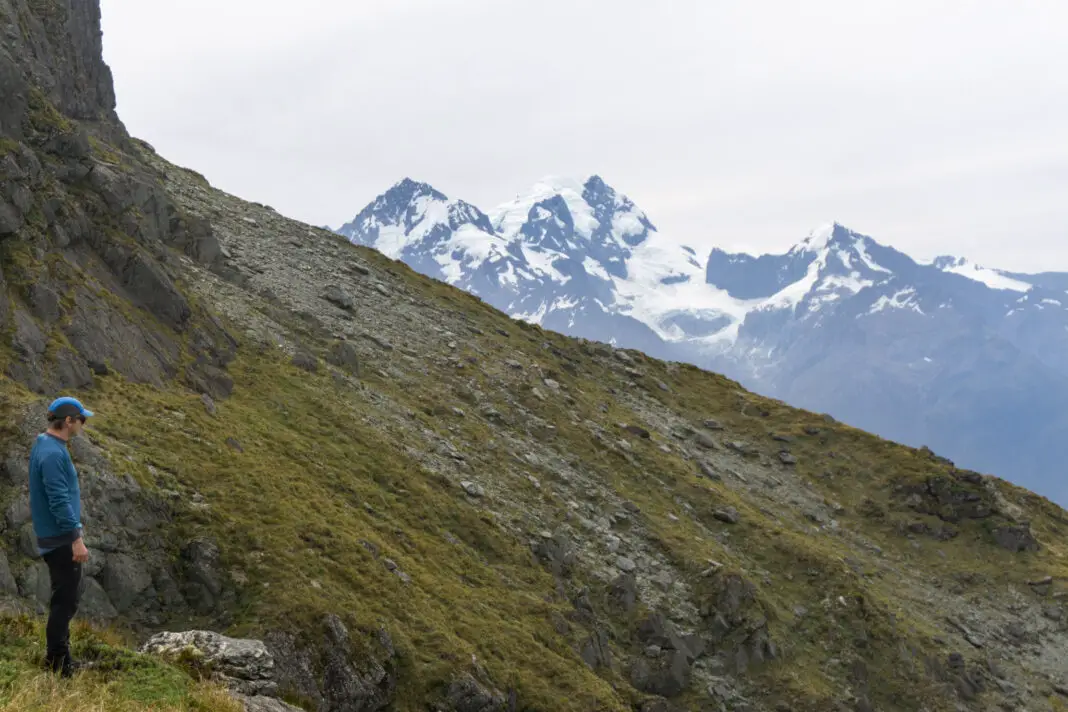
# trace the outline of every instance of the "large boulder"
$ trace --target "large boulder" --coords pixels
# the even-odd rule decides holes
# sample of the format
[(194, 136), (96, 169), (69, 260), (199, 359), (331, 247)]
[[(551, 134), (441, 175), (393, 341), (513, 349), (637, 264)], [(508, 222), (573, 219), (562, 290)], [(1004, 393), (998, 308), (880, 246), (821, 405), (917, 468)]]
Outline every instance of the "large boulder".
[(210, 222), (204, 218), (180, 213), (171, 205), (167, 206), (170, 215), (169, 224), (169, 242), (193, 259), (205, 265), (212, 266), (216, 265), (223, 257), (221, 245)]
[(167, 658), (187, 658), (191, 656), (208, 667), (216, 678), (230, 689), (245, 695), (274, 695), (279, 687), (274, 679), (275, 661), (263, 642), (256, 640), (231, 638), (212, 631), (193, 630), (184, 632), (164, 632), (155, 635), (142, 645), (141, 652), (155, 654)]
[(152, 576), (147, 565), (141, 561), (123, 553), (112, 553), (107, 556), (107, 561), (100, 575), (100, 583), (107, 597), (119, 613), (127, 613), (145, 599), (155, 599)]
[(691, 661), (695, 660), (704, 652), (705, 644), (698, 636), (684, 636), (679, 633), (675, 625), (665, 616), (659, 612), (653, 612), (639, 624), (637, 631), (637, 639), (646, 646), (654, 646), (662, 650), (680, 651)]
[(491, 686), (481, 683), (469, 674), (463, 674), (453, 680), (447, 691), (444, 709), (450, 712), (505, 712), (509, 707), (509, 700), (505, 695)]
[(684, 652), (676, 650), (658, 651), (655, 656), (646, 655), (639, 658), (632, 665), (630, 679), (632, 685), (640, 691), (669, 698), (678, 696), (689, 687), (692, 672), (691, 663)]
[(212, 611), (224, 593), (223, 576), (220, 569), (220, 552), (214, 541), (206, 538), (197, 538), (192, 540), (184, 547), (181, 557), (184, 567), (184, 576), (186, 580), (184, 594), (194, 609), (206, 614)]
[(322, 296), (323, 299), (333, 304), (339, 308), (348, 311), (353, 309), (355, 305), (354, 299), (341, 286), (334, 284), (330, 284), (324, 290)]
[(134, 382), (160, 385), (177, 374), (176, 365), (181, 359), (181, 347), (177, 339), (164, 332), (150, 329), (117, 310), (94, 293), (77, 287), (74, 291), (74, 305), (71, 310), (69, 323), (62, 327), (63, 332), (69, 342), (88, 363), (106, 366)]
[(245, 712), (304, 712), (304, 711), (278, 699), (261, 695), (253, 696), (247, 696), (236, 693), (232, 696), (244, 706)]
[(22, 525), (31, 520), (31, 512), (30, 507), (29, 494), (24, 492), (15, 499), (9, 506), (5, 514), (4, 523), (9, 530), (18, 530)]
[(85, 577), (83, 584), (83, 590), (80, 601), (78, 615), (89, 620), (102, 623), (109, 623), (118, 617), (119, 613), (109, 598), (107, 593), (94, 577)]
[(582, 647), (581, 656), (584, 661), (591, 669), (596, 670), (603, 668), (612, 668), (612, 656), (607, 633), (600, 628), (591, 633)]
[(384, 630), (379, 631), (376, 642), (380, 656), (374, 655), (362, 660), (359, 666), (353, 664), (353, 650), (349, 632), (338, 616), (330, 615), (325, 619), (326, 639), (323, 654), (323, 693), (331, 709), (356, 709), (373, 712), (384, 709), (391, 703), (396, 689), (396, 653), (389, 635)]
[(993, 537), (998, 546), (1013, 552), (1036, 551), (1040, 550), (1040, 545), (1033, 535), (1028, 525), (1008, 525), (993, 529)]
[(359, 377), (359, 354), (355, 347), (351, 342), (339, 340), (332, 345), (327, 356), (327, 361), (331, 364), (347, 371)]

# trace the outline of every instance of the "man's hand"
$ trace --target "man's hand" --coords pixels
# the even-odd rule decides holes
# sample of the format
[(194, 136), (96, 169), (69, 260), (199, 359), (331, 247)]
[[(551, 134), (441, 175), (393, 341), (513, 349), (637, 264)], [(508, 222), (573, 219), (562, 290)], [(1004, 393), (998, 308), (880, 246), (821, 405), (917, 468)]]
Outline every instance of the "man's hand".
[(73, 543), (73, 561), (80, 563), (84, 563), (88, 561), (89, 557), (89, 552), (82, 539), (80, 538)]

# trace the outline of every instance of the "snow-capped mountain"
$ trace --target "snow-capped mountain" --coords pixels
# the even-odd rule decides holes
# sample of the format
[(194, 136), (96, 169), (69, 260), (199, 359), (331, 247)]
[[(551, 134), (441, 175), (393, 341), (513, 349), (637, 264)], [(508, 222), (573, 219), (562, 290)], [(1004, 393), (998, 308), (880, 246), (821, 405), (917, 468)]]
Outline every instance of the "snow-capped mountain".
[(486, 213), (464, 201), (452, 199), (428, 185), (404, 179), (376, 199), (338, 232), (356, 243), (374, 247), (424, 273), (470, 291), (509, 314), (567, 334), (598, 340), (721, 371), (754, 389), (909, 444), (926, 444), (967, 466), (996, 473), (1067, 502), (1068, 488), (1057, 481), (1068, 447), (1068, 273), (1013, 274), (949, 256), (923, 262), (836, 223), (820, 226), (783, 254), (747, 255), (688, 245), (661, 234), (642, 210), (595, 175), (583, 181), (547, 177), (518, 198)]

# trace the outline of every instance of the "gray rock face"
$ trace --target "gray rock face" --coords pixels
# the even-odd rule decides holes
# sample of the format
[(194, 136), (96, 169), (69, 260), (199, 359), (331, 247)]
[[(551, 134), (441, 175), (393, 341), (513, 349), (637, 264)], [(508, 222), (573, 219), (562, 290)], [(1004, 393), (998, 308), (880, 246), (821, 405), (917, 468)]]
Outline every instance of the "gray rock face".
[(165, 323), (178, 330), (183, 330), (192, 314), (187, 301), (160, 267), (141, 254), (134, 253), (120, 256), (116, 254), (110, 264), (121, 279), (123, 286), (133, 298), (145, 305), (151, 312)]
[[(0, 232), (33, 247), (29, 254), (48, 254), (67, 262), (87, 279), (62, 269), (58, 273), (26, 266), (19, 279), (28, 286), (14, 303), (16, 314), (24, 309), (48, 329), (59, 328), (72, 348), (57, 348), (45, 358), (35, 331), (23, 318), (17, 318), (14, 345), (17, 357), (8, 364), (7, 375), (36, 392), (88, 387), (94, 377), (86, 363), (107, 364), (134, 381), (158, 383), (174, 374), (182, 354), (176, 331), (184, 331), (195, 319), (187, 300), (175, 283), (176, 274), (164, 244), (177, 247), (206, 265), (217, 259), (220, 247), (207, 222), (178, 211), (155, 174), (137, 162), (125, 161), (121, 169), (98, 160), (87, 130), (70, 119), (92, 121), (94, 137), (128, 150), (131, 142), (114, 112), (115, 100), (110, 71), (102, 59), (99, 0), (74, 3), (4, 0), (0, 4), (4, 40), (0, 55), (0, 82), (5, 100), (0, 116), (0, 135), (4, 146), (0, 160)], [(105, 295), (128, 301), (150, 313), (156, 321), (142, 320)], [(221, 327), (213, 326), (213, 346), (222, 344)], [(11, 316), (4, 313), (0, 319), (6, 327)]]
[(43, 561), (38, 560), (37, 562), (23, 570), (19, 577), (18, 585), (20, 594), (24, 597), (29, 599), (36, 604), (36, 609), (40, 614), (46, 611), (46, 605), (50, 599), (50, 583), (48, 567)]
[(291, 360), (292, 365), (302, 370), (312, 373), (318, 372), (319, 366), (318, 360), (314, 355), (306, 351), (302, 350), (295, 353)]
[(0, 594), (7, 595), (18, 595), (18, 586), (16, 580), (12, 574), (6, 553), (0, 549)]
[(225, 255), (218, 239), (210, 223), (205, 219), (193, 216), (174, 214), (170, 220), (170, 232), (168, 243), (180, 250), (199, 263), (210, 267), (218, 265), (221, 260)]
[(26, 109), (26, 93), (27, 85), (22, 72), (11, 55), (7, 52), (0, 52), (0, 92), (6, 99), (0, 106), (0, 133), (9, 136), (22, 137), (22, 129), (21, 124), (23, 115)]
[[(44, 86), (52, 87), (51, 95), (62, 112), (76, 119), (108, 119), (118, 124), (114, 109), (116, 103), (111, 73), (102, 58), (102, 37), (99, 31), (100, 21), (100, 9), (98, 1), (65, 5), (65, 22), (57, 22), (56, 17), (45, 10), (36, 10), (33, 3), (26, 4), (30, 8), (24, 17), (28, 25), (25, 37), (44, 44), (36, 53), (13, 52), (12, 56), (26, 64), (23, 70)], [(29, 57), (38, 60), (31, 63)]]
[(638, 712), (679, 712), (679, 708), (672, 704), (669, 700), (662, 698), (653, 698), (642, 702)]
[(740, 515), (734, 507), (727, 507), (723, 509), (717, 510), (714, 514), (715, 519), (728, 524), (737, 524), (740, 520)]
[(718, 481), (722, 480), (721, 476), (711, 465), (704, 461), (698, 461), (698, 470), (699, 474), (711, 480)]
[(222, 575), (219, 570), (219, 548), (213, 541), (203, 538), (197, 538), (188, 543), (182, 553), (183, 571), (186, 584), (183, 592), (186, 598), (195, 609), (203, 613), (209, 612), (215, 608), (224, 592)]
[(611, 668), (613, 659), (607, 633), (603, 630), (597, 629), (588, 637), (581, 650), (581, 657), (591, 669)]
[(631, 612), (636, 606), (638, 598), (638, 594), (636, 577), (632, 574), (625, 573), (614, 579), (610, 586), (609, 595), (611, 602), (627, 613)]
[(637, 658), (631, 667), (630, 680), (635, 689), (669, 698), (678, 696), (689, 687), (692, 672), (691, 665), (682, 651), (670, 650), (662, 652), (657, 658), (641, 657)]
[(18, 531), (18, 541), (20, 553), (25, 557), (31, 559), (39, 558), (36, 536), (31, 522), (26, 522)]
[(651, 436), (650, 432), (645, 428), (638, 425), (630, 424), (622, 424), (621, 428), (632, 435), (642, 439), (649, 439)]
[(119, 614), (109, 597), (107, 593), (94, 577), (86, 577), (84, 581), (84, 586), (79, 607), (79, 615), (91, 621), (102, 623), (107, 623), (117, 618)]
[(1001, 547), (1014, 552), (1037, 551), (1041, 547), (1027, 526), (1003, 526), (994, 530), (993, 535), (995, 542)]
[(322, 296), (325, 300), (346, 311), (353, 309), (355, 302), (351, 295), (350, 295), (338, 285), (330, 285), (325, 288)]
[(535, 555), (550, 568), (554, 575), (558, 577), (570, 575), (575, 559), (575, 550), (565, 535), (544, 535), (549, 533), (544, 531), (534, 548)]
[(356, 348), (351, 342), (345, 341), (337, 341), (332, 346), (326, 359), (329, 363), (354, 375), (359, 376), (360, 370), (360, 361), (358, 352)]
[(709, 434), (702, 432), (697, 432), (694, 437), (694, 441), (701, 447), (708, 450), (714, 450), (719, 448), (718, 444)]
[(637, 628), (637, 639), (646, 646), (652, 646), (661, 651), (679, 651), (690, 661), (696, 660), (704, 650), (704, 643), (696, 638), (688, 639), (679, 634), (675, 625), (662, 613), (654, 612), (644, 619)]
[(396, 654), (391, 639), (385, 631), (379, 631), (376, 640), (377, 654), (363, 661), (359, 669), (352, 662), (352, 645), (348, 630), (336, 616), (328, 616), (325, 622), (327, 644), (324, 648), (322, 690), (329, 709), (354, 709), (376, 712), (383, 709), (391, 702), (396, 689), (396, 674), (394, 668)]
[(390, 705), (396, 690), (396, 654), (390, 637), (384, 629), (367, 633), (360, 656), (354, 656), (354, 647), (349, 631), (338, 617), (330, 615), (323, 619), (320, 630), (314, 632), (315, 645), (306, 645), (289, 632), (276, 631), (266, 635), (265, 642), (276, 662), (275, 677), (282, 691), (290, 692), (309, 701), (319, 710), (359, 710), (363, 712), (380, 712)]
[(248, 696), (240, 694), (234, 694), (233, 697), (243, 704), (246, 712), (304, 712), (304, 711), (278, 699), (261, 695), (253, 696)]
[(31, 513), (28, 493), (24, 493), (17, 498), (8, 508), (5, 514), (4, 522), (9, 530), (16, 530), (31, 520)]
[(214, 674), (231, 689), (246, 695), (273, 695), (277, 690), (277, 684), (274, 680), (274, 659), (262, 641), (230, 638), (214, 632), (194, 630), (180, 633), (165, 632), (154, 635), (139, 648), (143, 652), (174, 658), (191, 652), (210, 666)]
[(508, 699), (501, 692), (481, 683), (468, 673), (457, 678), (450, 684), (445, 701), (445, 709), (449, 712), (505, 712), (508, 708)]
[(21, 213), (13, 206), (0, 199), (0, 237), (14, 234), (23, 227), (24, 221)]
[(119, 613), (127, 613), (144, 597), (150, 598), (155, 596), (152, 577), (146, 564), (130, 556), (120, 553), (112, 553), (107, 556), (107, 562), (100, 576), (100, 582), (110, 601)]
[(461, 486), (468, 495), (475, 498), (481, 498), (485, 496), (485, 489), (477, 483), (468, 481), (461, 482)]
[(28, 458), (21, 457), (21, 454), (10, 454), (4, 459), (0, 468), (0, 477), (4, 483), (10, 486), (19, 488), (27, 485), (29, 473), (28, 466)]
[(326, 703), (323, 694), (319, 656), (317, 652), (298, 643), (296, 636), (290, 632), (272, 631), (265, 636), (264, 642), (275, 661), (275, 678), (283, 692), (287, 692), (313, 702), (317, 709), (321, 709)]
[(135, 382), (161, 385), (164, 379), (172, 377), (176, 372), (175, 365), (179, 357), (178, 344), (167, 337), (149, 331), (112, 310), (94, 295), (82, 290), (76, 290), (76, 300), (69, 326), (64, 327), (64, 332), (70, 342), (88, 362), (106, 365)]

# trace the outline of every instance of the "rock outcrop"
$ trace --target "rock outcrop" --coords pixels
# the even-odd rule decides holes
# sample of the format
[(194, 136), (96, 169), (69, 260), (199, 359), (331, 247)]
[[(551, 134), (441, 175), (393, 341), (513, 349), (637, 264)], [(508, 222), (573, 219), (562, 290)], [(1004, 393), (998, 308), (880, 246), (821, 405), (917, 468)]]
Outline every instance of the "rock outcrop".
[[(173, 563), (168, 553), (174, 538), (169, 530), (182, 503), (161, 492), (143, 488), (131, 475), (117, 475), (103, 452), (92, 443), (88, 434), (71, 441), (72, 456), (80, 474), (83, 504), (83, 522), (93, 550), (86, 567), (81, 615), (103, 624), (120, 619), (139, 626), (157, 626), (168, 617), (199, 609), (206, 613), (223, 614), (222, 607), (202, 609), (198, 592), (183, 591), (180, 582), (198, 580)], [(34, 600), (39, 611), (44, 611), (48, 598), (46, 565), (37, 557), (30, 520), (27, 476), (28, 446), (43, 427), (46, 401), (40, 401), (8, 416), (16, 418), (18, 444), (7, 452), (5, 472), (8, 480), (6, 513), (0, 534), (18, 554), (8, 566), (18, 574), (20, 593)], [(199, 576), (213, 576), (222, 595), (224, 577), (216, 562), (200, 564)], [(28, 541), (27, 546), (15, 546), (15, 542)]]
[(226, 686), (245, 706), (248, 712), (293, 712), (299, 709), (277, 699), (278, 685), (275, 679), (274, 659), (261, 641), (249, 639), (234, 639), (209, 631), (193, 631), (175, 633), (165, 632), (154, 635), (141, 646), (141, 652), (149, 653), (190, 666), (207, 670), (212, 678)]

